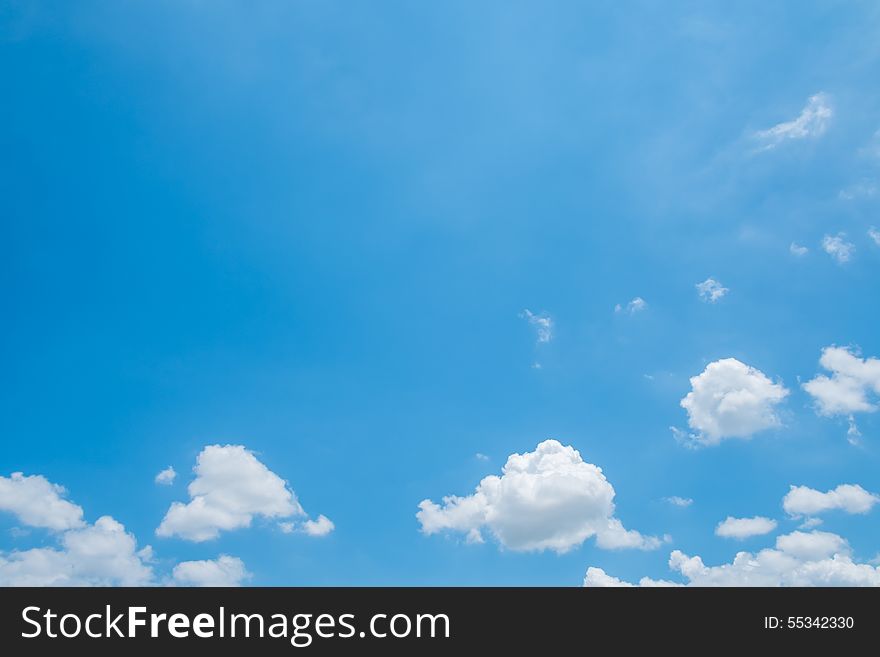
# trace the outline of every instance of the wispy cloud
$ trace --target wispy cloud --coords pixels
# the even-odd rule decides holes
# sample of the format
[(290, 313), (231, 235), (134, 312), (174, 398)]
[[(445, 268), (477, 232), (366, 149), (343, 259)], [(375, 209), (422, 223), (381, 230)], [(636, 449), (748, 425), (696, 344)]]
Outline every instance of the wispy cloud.
[(725, 296), (730, 291), (718, 281), (710, 277), (695, 286), (701, 300), (707, 303), (715, 303)]
[(540, 343), (546, 343), (551, 341), (553, 337), (553, 328), (554, 326), (552, 318), (546, 313), (536, 314), (525, 308), (519, 316), (525, 319), (536, 329), (537, 335), (537, 341)]
[(789, 250), (791, 254), (798, 257), (802, 257), (806, 255), (810, 250), (805, 246), (792, 242), (790, 245)]
[(844, 264), (850, 261), (855, 251), (855, 246), (853, 243), (846, 241), (846, 233), (839, 233), (835, 236), (827, 235), (823, 236), (822, 245), (823, 250), (838, 262), (838, 264)]
[(872, 226), (869, 229), (867, 233), (868, 235), (874, 242), (878, 246), (880, 246), (880, 230)]
[(823, 93), (817, 93), (809, 98), (806, 105), (795, 119), (777, 124), (770, 128), (758, 131), (754, 133), (753, 137), (763, 143), (762, 150), (770, 150), (789, 140), (796, 140), (820, 136), (825, 132), (833, 115), (829, 97)]
[(620, 313), (625, 311), (629, 314), (634, 314), (644, 310), (647, 306), (647, 302), (642, 298), (638, 296), (634, 298), (624, 306), (620, 304), (615, 304), (615, 312)]

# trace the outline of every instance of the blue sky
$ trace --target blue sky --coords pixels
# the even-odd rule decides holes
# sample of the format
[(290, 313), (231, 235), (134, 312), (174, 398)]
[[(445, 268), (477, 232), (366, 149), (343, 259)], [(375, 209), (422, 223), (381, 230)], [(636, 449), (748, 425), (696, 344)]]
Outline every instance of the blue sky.
[[(267, 2), (8, 3), (0, 11), (0, 149), (0, 291), (3, 295), (0, 476), (20, 472), (63, 486), (88, 523), (110, 515), (154, 555), (145, 561), (161, 582), (177, 563), (236, 556), (257, 585), (579, 585), (590, 565), (622, 579), (684, 579), (668, 566), (673, 549), (718, 566), (742, 550), (756, 553), (803, 524), (782, 508), (791, 485), (827, 492), (842, 484), (880, 492), (876, 374), (880, 240), (871, 237), (880, 198), (880, 11), (870, 2), (688, 3)], [(483, 478), (552, 437), (600, 468), (613, 487), (616, 519), (663, 544), (653, 549), (601, 549), (592, 536), (563, 550), (517, 550), (481, 524), (482, 543), (467, 542), (467, 526), (427, 535), (416, 514), (421, 500), (470, 495)], [(206, 445), (243, 445), (289, 486), (310, 518), (325, 514), (336, 526), (326, 537), (278, 530), (277, 517), (255, 512), (249, 525), (200, 542), (155, 534), (173, 501), (187, 503), (196, 460)], [(788, 391), (779, 402), (755, 401), (759, 430), (714, 441), (680, 403), (706, 366), (730, 357), (749, 367), (745, 381)], [(833, 501), (818, 530), (845, 537), (852, 562), (868, 564), (880, 551), (876, 513)], [(36, 548), (59, 550), (67, 531), (22, 521), (22, 509), (0, 499), (0, 560)], [(869, 408), (809, 393), (802, 384), (833, 372), (818, 363), (823, 349), (837, 345), (859, 360), (859, 375), (834, 384), (859, 386)], [(715, 535), (716, 526), (727, 517), (774, 519), (774, 532), (738, 539)], [(711, 277), (728, 291), (713, 302), (701, 299), (695, 286)], [(524, 310), (552, 320), (550, 339), (542, 342)], [(156, 485), (154, 476), (169, 465), (178, 473), (172, 485)], [(665, 501), (673, 495), (694, 501), (684, 508)]]

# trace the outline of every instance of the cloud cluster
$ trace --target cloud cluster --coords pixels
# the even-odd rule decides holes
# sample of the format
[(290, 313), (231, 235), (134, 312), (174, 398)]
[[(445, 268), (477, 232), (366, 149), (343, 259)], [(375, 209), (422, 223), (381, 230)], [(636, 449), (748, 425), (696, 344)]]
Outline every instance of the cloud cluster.
[(869, 400), (869, 394), (880, 395), (880, 358), (860, 358), (848, 348), (830, 346), (823, 349), (819, 364), (831, 373), (831, 377), (822, 374), (803, 384), (804, 390), (814, 398), (819, 413), (826, 416), (843, 415), (850, 415), (857, 412), (872, 412), (877, 410), (877, 404)]
[(22, 472), (15, 472), (9, 478), (0, 476), (0, 511), (13, 513), (22, 523), (30, 527), (44, 528), (55, 531), (63, 531), (84, 526), (83, 508), (63, 498), (66, 493), (63, 487), (52, 483), (40, 475), (25, 476)]
[[(847, 541), (836, 534), (818, 531), (806, 532), (796, 531), (777, 538), (775, 548), (767, 548), (756, 553), (738, 552), (732, 562), (715, 566), (707, 566), (699, 556), (689, 556), (678, 550), (672, 552), (668, 563), (670, 568), (685, 578), (687, 586), (880, 586), (880, 567), (854, 561)], [(609, 575), (603, 569), (591, 567), (587, 571), (583, 586), (632, 586), (634, 585)], [(639, 581), (639, 586), (671, 585), (670, 581), (654, 580), (646, 577)]]
[(828, 96), (823, 93), (817, 93), (809, 98), (806, 105), (795, 119), (775, 125), (769, 129), (757, 131), (753, 136), (763, 144), (762, 150), (770, 150), (787, 141), (821, 136), (827, 128), (833, 115)]
[(727, 358), (710, 363), (702, 373), (690, 379), (692, 389), (679, 403), (687, 411), (689, 426), (697, 433), (690, 435), (693, 442), (704, 445), (716, 445), (727, 438), (748, 438), (757, 432), (778, 426), (780, 421), (775, 410), (790, 392), (782, 385), (774, 383), (762, 372), (733, 358)]
[[(255, 516), (273, 519), (303, 517), (305, 513), (294, 493), (280, 477), (270, 470), (242, 445), (208, 445), (198, 456), (194, 470), (196, 477), (187, 488), (191, 498), (188, 503), (173, 502), (155, 533), (164, 537), (177, 536), (186, 540), (201, 542), (218, 537), (221, 531), (229, 531), (250, 526)], [(327, 533), (333, 529), (328, 520), (320, 526)]]
[(59, 547), (44, 547), (0, 553), (0, 586), (107, 586), (112, 585), (135, 586), (153, 583), (153, 572), (148, 563), (151, 551), (149, 546), (138, 552), (135, 537), (126, 531), (125, 527), (110, 516), (102, 516), (92, 525), (83, 521), (83, 508), (63, 498), (64, 489), (40, 475), (27, 476), (15, 472), (10, 478), (0, 477), (0, 509), (14, 514), (20, 522), (29, 527), (47, 529), (55, 533)]
[(629, 548), (652, 549), (661, 545), (659, 540), (625, 528), (614, 515), (614, 489), (597, 466), (584, 461), (578, 451), (555, 440), (540, 442), (533, 452), (510, 455), (499, 476), (491, 475), (484, 478), (471, 496), (444, 496), (441, 506), (427, 499), (420, 503), (417, 515), (422, 531), (428, 535), (448, 530), (464, 533), (470, 542), (483, 542), (482, 530), (487, 530), (505, 548), (520, 551), (551, 550), (561, 553), (580, 545), (587, 539), (594, 536), (599, 547), (607, 549)]

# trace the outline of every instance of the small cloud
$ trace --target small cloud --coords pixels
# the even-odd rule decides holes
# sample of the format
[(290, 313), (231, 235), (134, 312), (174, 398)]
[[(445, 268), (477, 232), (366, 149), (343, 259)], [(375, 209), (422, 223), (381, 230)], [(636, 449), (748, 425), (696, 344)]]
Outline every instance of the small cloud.
[(856, 445), (860, 444), (861, 435), (862, 435), (854, 419), (853, 415), (849, 415), (848, 422), (847, 438), (848, 442), (852, 445)]
[(798, 257), (802, 257), (806, 255), (810, 250), (805, 246), (800, 245), (794, 242), (790, 244), (789, 250), (791, 254)]
[(664, 498), (664, 501), (674, 506), (683, 508), (691, 506), (693, 503), (693, 499), (689, 498), (685, 498), (678, 496), (672, 496)]
[(698, 292), (699, 299), (707, 303), (715, 303), (725, 296), (730, 291), (718, 281), (710, 277), (695, 286)]
[(799, 525), (799, 529), (811, 529), (821, 525), (824, 521), (820, 518), (816, 517), (808, 517)]
[(842, 232), (835, 236), (825, 235), (822, 241), (822, 249), (840, 264), (845, 264), (851, 260), (855, 249), (855, 245), (845, 240), (846, 234)]
[(329, 535), (335, 528), (335, 524), (324, 515), (320, 515), (316, 520), (309, 519), (303, 523), (303, 530), (307, 535), (315, 537), (323, 537)]
[(546, 343), (551, 341), (553, 337), (553, 320), (547, 313), (536, 314), (525, 308), (520, 316), (528, 321), (537, 331), (537, 343)]
[(880, 230), (872, 226), (869, 229), (867, 233), (868, 235), (873, 241), (877, 246), (880, 246)]
[(173, 467), (169, 466), (157, 474), (154, 479), (155, 483), (161, 485), (172, 485), (177, 475), (177, 474)]
[(833, 115), (828, 96), (823, 93), (817, 93), (809, 98), (806, 105), (795, 119), (780, 123), (768, 129), (755, 132), (753, 136), (764, 144), (761, 150), (770, 150), (789, 140), (797, 140), (821, 136), (826, 130)]
[(283, 533), (288, 534), (298, 531), (314, 537), (322, 537), (327, 535), (335, 529), (335, 524), (322, 514), (315, 520), (309, 519), (298, 525), (294, 522), (279, 522), (278, 527)]
[(631, 315), (644, 310), (647, 306), (646, 301), (642, 298), (637, 296), (627, 303), (625, 308), (619, 304), (615, 304), (615, 312), (618, 313), (625, 311)]
[(475, 454), (475, 458), (480, 461), (489, 461), (489, 457), (485, 454), (479, 452)]
[(777, 525), (776, 521), (765, 517), (758, 516), (750, 518), (735, 518), (730, 516), (718, 524), (715, 530), (715, 534), (720, 537), (742, 540), (754, 536), (763, 535), (769, 533), (775, 529)]

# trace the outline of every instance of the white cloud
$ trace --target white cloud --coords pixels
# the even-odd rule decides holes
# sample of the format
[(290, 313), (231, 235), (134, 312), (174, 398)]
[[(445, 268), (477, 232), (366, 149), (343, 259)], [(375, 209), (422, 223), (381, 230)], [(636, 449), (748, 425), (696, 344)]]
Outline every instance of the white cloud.
[(303, 524), (303, 530), (307, 535), (317, 537), (322, 537), (331, 533), (335, 528), (334, 523), (324, 515), (320, 515), (316, 520), (306, 520)]
[(473, 494), (465, 497), (445, 496), (441, 506), (427, 499), (420, 502), (417, 516), (423, 532), (429, 535), (447, 530), (465, 533), (468, 542), (483, 542), (482, 529), (488, 530), (503, 547), (517, 551), (552, 550), (562, 553), (582, 544), (586, 539), (595, 536), (599, 547), (607, 549), (628, 548), (653, 549), (660, 545), (660, 539), (644, 536), (634, 530), (626, 530), (614, 515), (614, 489), (597, 466), (583, 461), (578, 451), (555, 440), (547, 440), (537, 445), (535, 451), (510, 455), (499, 476), (489, 475), (481, 481)]
[(677, 496), (672, 496), (670, 497), (664, 498), (666, 502), (674, 506), (681, 507), (687, 507), (693, 505), (693, 499), (689, 498), (685, 498)]
[(647, 303), (642, 297), (635, 297), (624, 307), (619, 304), (615, 305), (615, 312), (619, 313), (625, 311), (629, 314), (634, 314), (643, 310), (647, 307)]
[[(583, 584), (584, 587), (604, 588), (609, 587), (633, 587), (634, 585), (630, 583), (609, 575), (602, 568), (588, 567)], [(643, 587), (675, 587), (681, 585), (665, 580), (654, 580), (644, 576), (639, 582), (638, 586)]]
[(537, 341), (540, 343), (546, 343), (551, 341), (553, 337), (553, 329), (554, 325), (551, 317), (545, 313), (539, 314), (533, 314), (530, 310), (526, 309), (519, 315), (524, 318), (536, 329), (537, 335)]
[(171, 573), (174, 583), (183, 586), (212, 587), (236, 587), (251, 576), (241, 559), (222, 554), (218, 559), (182, 562), (176, 565)]
[(772, 532), (777, 526), (776, 521), (765, 517), (758, 516), (750, 518), (736, 518), (728, 516), (726, 519), (718, 524), (715, 530), (715, 534), (720, 537), (739, 539), (739, 540)]
[[(699, 556), (691, 557), (678, 550), (672, 551), (669, 561), (670, 568), (679, 573), (687, 580), (688, 586), (880, 586), (880, 569), (869, 564), (853, 561), (848, 543), (842, 537), (826, 532), (814, 531), (807, 533), (797, 531), (777, 538), (775, 549), (769, 548), (756, 553), (738, 552), (731, 563), (707, 567)], [(630, 586), (631, 584), (609, 575), (599, 569), (588, 569), (584, 586)], [(642, 578), (640, 586), (658, 585), (654, 579)]]
[(135, 537), (126, 531), (124, 526), (109, 516), (103, 516), (92, 525), (66, 531), (60, 538), (62, 549), (48, 548), (37, 548), (0, 555), (0, 586), (138, 586), (150, 584), (153, 580), (152, 570), (144, 561), (143, 557), (149, 557), (149, 551), (137, 552)]
[(880, 246), (880, 230), (872, 226), (867, 232), (868, 235), (873, 241), (877, 246)]
[(791, 254), (800, 257), (806, 256), (809, 250), (806, 246), (800, 245), (792, 241), (789, 248)]
[(825, 235), (822, 241), (822, 248), (828, 254), (839, 264), (845, 264), (851, 260), (855, 250), (855, 246), (853, 243), (846, 241), (846, 234), (841, 232), (835, 236)]
[(730, 291), (718, 281), (710, 277), (704, 281), (695, 285), (700, 299), (707, 303), (715, 303), (725, 296)]
[(831, 372), (831, 377), (820, 375), (803, 384), (803, 388), (814, 398), (819, 413), (826, 416), (847, 415), (857, 412), (872, 412), (877, 410), (877, 405), (868, 399), (869, 393), (880, 394), (880, 359), (874, 358), (861, 359), (847, 348), (832, 346), (824, 348), (819, 362), (823, 368)]
[(820, 491), (804, 486), (791, 486), (789, 491), (783, 499), (783, 509), (792, 516), (814, 516), (821, 513), (834, 510), (841, 510), (850, 514), (867, 514), (880, 499), (877, 495), (867, 491), (859, 485), (843, 484), (824, 493)]
[(490, 457), (487, 455), (479, 452), (475, 454), (475, 458), (480, 461), (484, 461), (485, 462), (490, 460)]
[(62, 498), (66, 492), (63, 487), (52, 483), (41, 475), (26, 476), (20, 472), (15, 472), (8, 478), (0, 476), (0, 510), (12, 513), (25, 525), (59, 531), (84, 526), (82, 508)]
[(790, 393), (783, 385), (774, 383), (762, 372), (733, 358), (727, 358), (710, 363), (701, 374), (690, 379), (692, 390), (681, 400), (680, 405), (687, 411), (689, 426), (698, 433), (690, 435), (691, 440), (701, 445), (715, 445), (728, 438), (748, 438), (760, 431), (778, 426), (780, 422), (776, 414), (776, 407)]
[(177, 475), (177, 474), (173, 467), (170, 466), (165, 469), (159, 472), (155, 477), (155, 483), (162, 485), (172, 485)]
[(824, 133), (833, 115), (828, 96), (822, 92), (810, 97), (806, 105), (797, 118), (790, 121), (780, 123), (766, 130), (757, 131), (753, 136), (764, 144), (763, 150), (773, 149), (787, 140), (795, 140), (820, 136)]
[(269, 518), (283, 518), (305, 515), (294, 493), (279, 476), (270, 470), (242, 445), (208, 445), (199, 454), (194, 470), (196, 477), (187, 488), (192, 500), (186, 504), (174, 501), (155, 533), (160, 536), (178, 536), (187, 540), (199, 542), (216, 538), (221, 532), (250, 526), (254, 515)]

